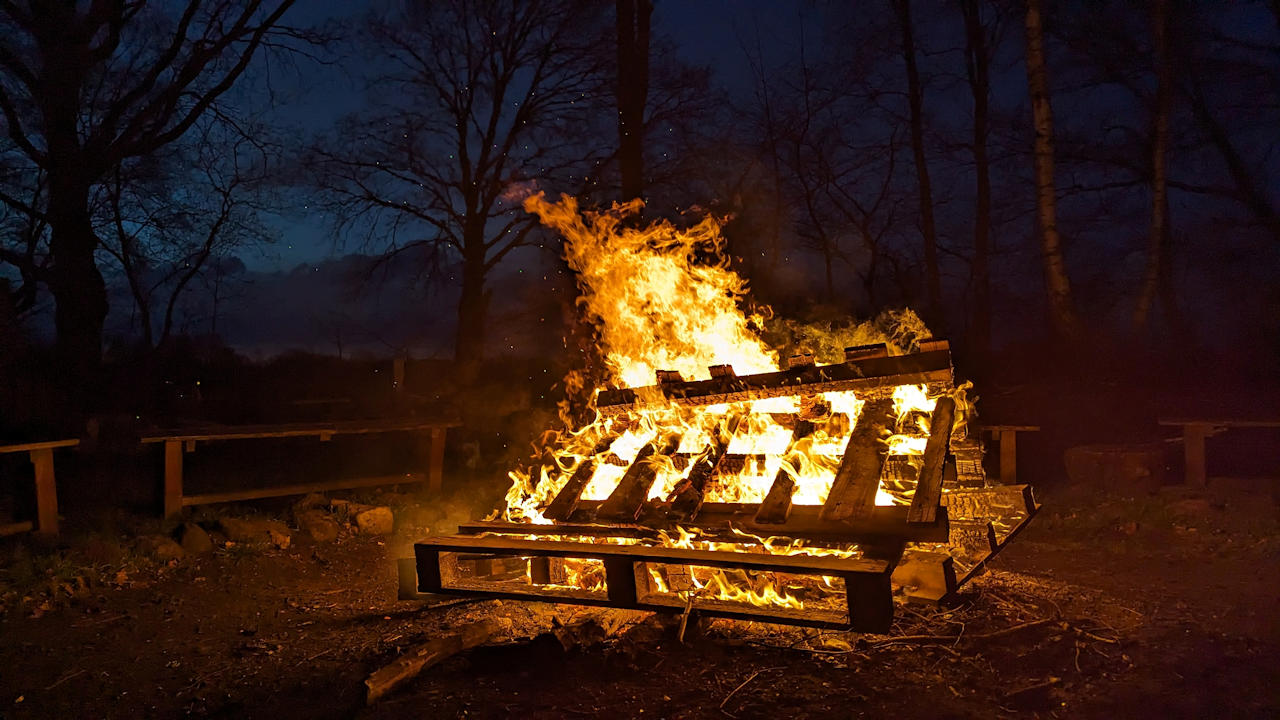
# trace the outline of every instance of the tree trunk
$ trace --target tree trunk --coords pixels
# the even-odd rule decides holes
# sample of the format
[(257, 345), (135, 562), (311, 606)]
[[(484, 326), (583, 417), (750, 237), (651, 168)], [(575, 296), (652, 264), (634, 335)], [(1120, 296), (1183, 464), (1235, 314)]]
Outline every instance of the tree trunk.
[(942, 306), (935, 223), (933, 214), (931, 184), (923, 143), (923, 94), (916, 62), (910, 0), (894, 0), (902, 37), (902, 48), (908, 83), (909, 110), (913, 153), (918, 183), (921, 228), (924, 244), (927, 291), (927, 313), (931, 325), (937, 331), (941, 322)]
[(1034, 127), (1034, 166), (1037, 201), (1037, 222), (1048, 301), (1049, 318), (1055, 335), (1060, 339), (1073, 339), (1079, 335), (1080, 329), (1072, 298), (1070, 283), (1056, 223), (1056, 192), (1054, 178), (1054, 149), (1052, 111), (1046, 72), (1041, 9), (1041, 0), (1027, 0), (1027, 9), (1025, 18), (1027, 75)]
[(486, 335), (487, 311), (489, 295), (485, 288), (486, 267), (482, 242), (479, 251), (472, 250), (469, 243), (463, 259), (461, 292), (458, 307), (458, 324), (455, 337), (455, 363), (458, 380), (467, 385), (477, 378), (480, 364), (483, 360)]
[(89, 209), (89, 183), (74, 165), (51, 165), (48, 214), (51, 232), (50, 249), (54, 262), (49, 277), (49, 288), (55, 300), (56, 359), (70, 390), (79, 394), (90, 409), (99, 393), (97, 384), (102, 358), (103, 330), (108, 304), (104, 280), (96, 265), (94, 255), (99, 242), (92, 228)]
[(992, 321), (990, 275), (990, 182), (987, 152), (987, 135), (989, 92), (989, 61), (986, 39), (986, 30), (982, 23), (979, 0), (963, 0), (962, 7), (966, 28), (967, 73), (974, 104), (972, 152), (975, 166), (975, 182), (974, 254), (971, 269), (974, 301), (971, 330), (971, 345), (979, 356), (989, 355), (991, 348), (991, 327)]
[(1170, 87), (1169, 59), (1167, 43), (1167, 14), (1165, 0), (1152, 0), (1152, 22), (1157, 82), (1153, 124), (1151, 179), (1152, 208), (1149, 231), (1147, 263), (1132, 321), (1134, 330), (1140, 332), (1146, 328), (1159, 285), (1162, 264), (1168, 260), (1162, 257), (1168, 231), (1167, 221), (1169, 216), (1167, 185), (1167, 158), (1169, 139)]
[(644, 189), (644, 166), (643, 153), (644, 131), (644, 112), (647, 101), (650, 22), (653, 7), (652, 0), (617, 0), (618, 73), (616, 94), (618, 113), (619, 152), (622, 200), (641, 199)]

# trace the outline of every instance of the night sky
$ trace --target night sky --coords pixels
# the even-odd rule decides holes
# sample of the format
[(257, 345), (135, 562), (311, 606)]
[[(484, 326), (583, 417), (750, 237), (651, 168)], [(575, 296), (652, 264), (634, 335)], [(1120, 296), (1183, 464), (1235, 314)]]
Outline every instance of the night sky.
[[(270, 245), (240, 249), (226, 264), (240, 281), (218, 308), (216, 328), (210, 321), (207, 298), (194, 291), (179, 330), (197, 335), (214, 330), (238, 350), (263, 355), (293, 347), (332, 352), (333, 326), (349, 323), (361, 338), (345, 345), (380, 353), (397, 346), (432, 355), (448, 355), (457, 290), (449, 286), (422, 287), (412, 262), (391, 263), (379, 284), (351, 280), (378, 249), (334, 232), (334, 218), (313, 190), (301, 185), (284, 190), (279, 211), (267, 218), (280, 240)], [(838, 4), (757, 0), (657, 0), (653, 16), (654, 47), (671, 48), (681, 63), (710, 69), (714, 93), (723, 93), (728, 123), (745, 122), (757, 99), (757, 85), (744, 47), (761, 50), (765, 73), (778, 83), (795, 82), (801, 39), (811, 58), (831, 51), (852, 62), (871, 57), (869, 69), (849, 66), (850, 79), (865, 71), (883, 92), (865, 100), (889, 109), (870, 120), (852, 111), (847, 122), (869, 137), (906, 126), (899, 51), (887, 4), (852, 8)], [(1150, 202), (1144, 188), (1108, 194), (1094, 190), (1116, 180), (1113, 171), (1061, 156), (1099, 142), (1122, 151), (1147, 111), (1128, 93), (1087, 76), (1092, 71), (1059, 40), (1051, 45), (1050, 74), (1059, 143), (1059, 223), (1066, 231), (1067, 255), (1085, 316), (1113, 323), (1128, 313), (1124, 286), (1142, 273)], [(1040, 318), (1021, 309), (1043, 304), (1043, 285), (1033, 227), (1026, 84), (1020, 19), (1012, 12), (999, 30), (991, 71), (993, 177), (996, 208), (992, 239), (997, 311), (1010, 334), (1035, 329)], [(1214, 196), (1173, 191), (1169, 202), (1181, 254), (1173, 265), (1192, 312), (1211, 337), (1232, 338), (1275, 326), (1280, 297), (1268, 289), (1280, 249), (1248, 240), (1241, 205)], [(958, 6), (917, 3), (915, 26), (925, 89), (926, 136), (946, 285), (955, 297), (967, 292), (966, 252), (972, 236), (973, 171), (962, 142), (971, 125), (972, 100), (965, 85)], [(355, 50), (345, 47), (334, 50), (335, 62), (326, 66), (299, 59), (291, 65), (266, 67), (256, 58), (254, 72), (232, 90), (233, 101), (302, 141), (333, 132), (340, 118), (364, 108), (367, 77), (377, 70)], [(536, 281), (552, 263), (548, 253), (517, 251), (495, 270), (494, 283), (524, 288), (498, 299), (493, 320), (497, 340), (516, 350), (519, 318), (507, 312), (541, 290)], [(1275, 21), (1262, 4), (1230, 3), (1215, 7), (1209, 16), (1231, 37), (1263, 47), (1276, 43)], [(367, 2), (298, 4), (286, 21), (301, 26), (352, 25), (371, 5)], [(816, 286), (820, 272), (815, 253), (797, 250), (793, 245), (773, 278), (783, 291), (802, 296)], [(1205, 149), (1179, 153), (1175, 175), (1186, 180), (1229, 185), (1221, 160)], [(1274, 125), (1248, 123), (1252, 107), (1222, 109), (1241, 147), (1274, 151)], [(117, 337), (129, 336), (134, 319), (127, 291), (114, 285), (106, 331)], [(898, 247), (917, 255), (913, 208), (900, 207)], [(36, 336), (51, 337), (51, 300), (46, 293), (29, 326)], [(900, 197), (909, 199), (914, 176), (908, 151), (900, 150)], [(1280, 173), (1259, 172), (1272, 199), (1280, 195)], [(747, 218), (770, 198), (756, 197), (736, 211)], [(729, 203), (734, 197), (691, 198), (689, 202)], [(598, 142), (615, 143), (616, 136), (605, 132)]]

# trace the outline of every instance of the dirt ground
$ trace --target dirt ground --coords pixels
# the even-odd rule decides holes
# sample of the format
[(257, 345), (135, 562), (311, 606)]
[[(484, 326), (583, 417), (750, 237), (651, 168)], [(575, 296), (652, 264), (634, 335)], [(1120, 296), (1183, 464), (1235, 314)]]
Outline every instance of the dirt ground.
[[(262, 718), (612, 718), (997, 717), (1031, 713), (1046, 717), (1280, 717), (1280, 627), (1276, 609), (1280, 596), (1280, 518), (1270, 495), (1165, 493), (1130, 500), (1081, 490), (1043, 494), (1044, 510), (1020, 538), (948, 608), (901, 606), (892, 635), (874, 636), (716, 620), (684, 645), (643, 614), (489, 600), (436, 608), (397, 600), (394, 563), (421, 528), (405, 522), (393, 537), (342, 534), (336, 542), (317, 544), (296, 535), (287, 548), (216, 544), (214, 552), (162, 563), (92, 548), (92, 534), (59, 548), (31, 548), (29, 539), (5, 545), (0, 637), (0, 718), (179, 717)], [(364, 678), (417, 644), (479, 619), (496, 619), (504, 630), (494, 643), (464, 653), (431, 668), (371, 707), (364, 704)], [(608, 637), (567, 650), (548, 630), (594, 617)], [(93, 557), (102, 556), (95, 567), (75, 566), (67, 558)]]

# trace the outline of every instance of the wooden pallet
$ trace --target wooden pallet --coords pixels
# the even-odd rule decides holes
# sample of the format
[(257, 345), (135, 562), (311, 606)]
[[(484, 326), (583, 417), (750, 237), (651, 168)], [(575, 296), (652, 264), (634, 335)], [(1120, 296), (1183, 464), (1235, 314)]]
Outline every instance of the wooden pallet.
[[(792, 444), (813, 432), (815, 423), (837, 420), (804, 410), (815, 406), (811, 393), (855, 389), (871, 393), (847, 443), (824, 505), (793, 505), (794, 480), (780, 471), (760, 504), (704, 503), (703, 494), (720, 473), (735, 474), (747, 458), (728, 454), (728, 440), (737, 425), (726, 417), (726, 434), (701, 452), (678, 455), (679, 436), (659, 436), (640, 450), (606, 500), (586, 500), (580, 497), (600, 463), (624, 464), (608, 452), (611, 439), (604, 440), (569, 476), (543, 513), (551, 525), (491, 521), (463, 524), (455, 536), (426, 538), (415, 545), (418, 592), (539, 600), (660, 611), (697, 611), (708, 615), (871, 632), (886, 632), (893, 617), (894, 594), (913, 600), (940, 601), (977, 573), (1038, 510), (1028, 488), (985, 488), (981, 470), (981, 444), (951, 436), (956, 410), (952, 397), (940, 397), (930, 419), (930, 431), (923, 457), (911, 465), (889, 457), (884, 439), (896, 422), (886, 388), (925, 381), (945, 390), (953, 385), (950, 356), (945, 344), (932, 342), (915, 355), (887, 357), (882, 346), (848, 349), (845, 364), (819, 367), (802, 358), (787, 371), (736, 378), (727, 368), (712, 368), (712, 380), (688, 383), (673, 373), (660, 373), (658, 387), (601, 394), (607, 412), (620, 413), (660, 393), (669, 401), (703, 404), (798, 395), (802, 412), (773, 418), (793, 430)], [(828, 577), (845, 585), (841, 607), (797, 608), (718, 601), (654, 582), (653, 567), (688, 575), (690, 568), (724, 568), (734, 572)], [(855, 557), (761, 552), (765, 538), (802, 540), (807, 547), (858, 548)], [(649, 499), (658, 456), (666, 456), (687, 475), (665, 499)], [(603, 584), (591, 591), (563, 584), (565, 560), (602, 565)], [(915, 484), (910, 506), (877, 506), (874, 499), (883, 477)], [(697, 534), (699, 540), (735, 544), (741, 551), (695, 550), (665, 546), (681, 532)], [(475, 571), (512, 557), (528, 563), (526, 573)]]

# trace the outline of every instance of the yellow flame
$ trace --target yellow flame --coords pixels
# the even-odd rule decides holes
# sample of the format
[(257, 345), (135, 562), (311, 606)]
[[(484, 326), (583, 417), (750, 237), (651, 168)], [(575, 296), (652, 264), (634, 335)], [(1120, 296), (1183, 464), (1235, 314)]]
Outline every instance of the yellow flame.
[[(683, 230), (663, 220), (642, 227), (631, 221), (641, 206), (637, 201), (594, 212), (583, 212), (570, 196), (553, 203), (540, 194), (527, 198), (524, 207), (564, 238), (565, 259), (577, 276), (582, 311), (597, 326), (599, 347), (613, 386), (642, 388), (656, 384), (658, 371), (677, 371), (684, 380), (708, 379), (711, 366), (727, 365), (738, 375), (778, 371), (778, 356), (757, 334), (769, 312), (749, 313), (741, 307), (748, 283), (727, 266), (717, 220), (709, 217)], [(780, 476), (794, 481), (793, 505), (820, 505), (826, 501), (845, 449), (865, 403), (855, 392), (829, 392), (810, 398), (787, 397), (696, 407), (662, 403), (662, 394), (644, 390), (646, 403), (622, 415), (595, 415), (575, 430), (565, 402), (560, 407), (565, 430), (544, 436), (539, 446), (541, 460), (530, 469), (513, 470), (503, 516), (510, 521), (548, 523), (542, 513), (583, 463), (593, 463), (581, 500), (606, 500), (644, 448), (676, 435), (680, 441), (672, 456), (654, 452), (640, 461), (656, 474), (647, 497), (656, 500), (670, 499), (698, 461), (709, 457), (713, 447), (724, 447), (726, 455), (714, 469), (701, 498), (708, 503), (761, 503)], [(688, 567), (677, 589), (651, 564), (648, 572), (659, 590), (756, 605), (802, 608), (808, 599), (842, 595), (837, 579), (817, 577), (783, 586), (775, 574)], [(911, 311), (904, 311), (883, 328), (864, 325), (847, 332), (813, 333), (793, 332), (794, 337), (816, 343), (818, 355), (840, 362), (838, 343), (863, 344), (885, 341), (893, 354), (910, 350), (927, 331)], [(670, 547), (757, 553), (861, 556), (859, 547), (818, 548), (790, 538), (764, 538), (743, 533), (734, 541), (703, 539), (698, 532), (680, 527), (675, 535), (663, 533), (657, 542)], [(897, 425), (888, 441), (890, 455), (920, 456), (928, 435), (928, 419), (938, 398), (921, 385), (896, 387), (893, 396)], [(592, 563), (565, 563), (565, 582), (571, 587), (600, 590), (604, 571)], [(875, 503), (883, 505), (910, 503), (913, 483), (881, 484)], [(577, 394), (586, 389), (582, 375), (569, 374), (565, 389)], [(584, 542), (633, 544), (634, 538), (588, 538)], [(804, 586), (803, 599), (789, 589)]]

